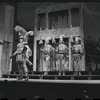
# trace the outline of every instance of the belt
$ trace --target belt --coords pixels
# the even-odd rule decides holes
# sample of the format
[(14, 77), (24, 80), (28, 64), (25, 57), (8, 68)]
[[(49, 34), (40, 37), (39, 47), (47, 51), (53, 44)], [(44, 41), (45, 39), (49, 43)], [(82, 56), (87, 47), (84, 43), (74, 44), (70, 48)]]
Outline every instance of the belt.
[(17, 53), (17, 55), (20, 55), (22, 53)]
[(81, 54), (79, 53), (73, 53), (76, 54)]
[(60, 54), (64, 54), (62, 53), (57, 53)]

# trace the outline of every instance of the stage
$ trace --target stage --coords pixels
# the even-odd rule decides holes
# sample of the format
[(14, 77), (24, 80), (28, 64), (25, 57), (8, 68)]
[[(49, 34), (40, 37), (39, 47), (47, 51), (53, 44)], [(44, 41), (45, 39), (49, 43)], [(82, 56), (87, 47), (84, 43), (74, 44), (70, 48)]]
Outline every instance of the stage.
[(47, 83), (56, 84), (54, 83), (58, 84), (56, 83), (60, 84), (58, 83), (65, 84), (100, 84), (100, 80), (54, 80), (40, 79), (30, 79), (27, 81), (23, 80), (19, 80), (16, 78), (0, 78), (0, 81), (9, 82), (29, 82), (38, 83), (36, 82), (41, 83)]
[[(41, 72), (37, 71), (30, 71), (32, 72), (28, 72), (29, 79), (39, 79), (43, 80), (41, 79), (46, 80), (70, 80), (68, 81), (73, 80), (100, 80), (100, 71), (95, 71), (91, 72), (83, 71), (82, 70), (81, 75), (74, 75), (75, 72), (73, 71), (65, 71), (64, 74), (65, 72), (64, 76), (62, 71), (60, 76), (58, 71), (51, 71), (47, 73), (49, 74), (45, 75), (43, 74), (46, 72), (42, 71)], [(5, 74), (4, 73), (3, 78), (11, 78), (13, 79), (16, 78), (14, 79), (18, 78), (19, 74), (18, 72), (11, 72), (7, 74)]]
[(99, 100), (100, 98), (100, 80), (58, 80), (36, 79), (29, 79), (29, 81), (19, 81), (15, 78), (0, 78), (0, 98), (9, 98), (6, 100), (96, 100), (94, 99)]

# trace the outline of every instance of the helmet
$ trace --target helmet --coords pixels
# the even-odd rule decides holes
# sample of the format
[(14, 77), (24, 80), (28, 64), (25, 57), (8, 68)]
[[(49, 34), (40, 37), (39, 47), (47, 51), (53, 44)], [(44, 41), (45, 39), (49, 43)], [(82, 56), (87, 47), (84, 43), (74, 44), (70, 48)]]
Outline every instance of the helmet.
[(41, 40), (40, 38), (39, 44), (43, 44), (42, 38)]
[(50, 37), (48, 37), (45, 41), (45, 43), (49, 43)]
[(75, 42), (79, 42), (80, 38), (79, 40), (79, 37), (75, 37)]
[(63, 41), (63, 36), (60, 36), (60, 43), (64, 42)]

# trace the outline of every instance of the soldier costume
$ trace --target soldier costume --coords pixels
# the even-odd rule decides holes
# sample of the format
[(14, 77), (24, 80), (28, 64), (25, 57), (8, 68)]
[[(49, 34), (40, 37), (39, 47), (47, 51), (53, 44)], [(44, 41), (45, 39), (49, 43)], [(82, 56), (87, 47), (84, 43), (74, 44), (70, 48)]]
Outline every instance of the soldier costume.
[[(57, 60), (58, 66), (57, 66), (59, 71), (59, 75), (61, 75), (61, 71), (63, 71), (63, 76), (65, 73), (64, 72), (66, 68), (65, 64), (66, 66), (65, 62), (67, 62), (68, 62), (68, 58), (69, 51), (67, 46), (63, 43), (63, 36), (60, 36), (60, 43), (56, 49), (57, 55)], [(67, 67), (68, 65), (68, 63), (67, 63)]]
[(51, 64), (52, 54), (54, 49), (49, 43), (50, 37), (46, 39), (44, 48), (40, 50), (44, 51), (43, 52), (43, 55), (46, 69), (46, 72), (44, 73), (45, 75), (48, 74), (48, 71), (51, 71)]
[(79, 74), (78, 73), (78, 71), (80, 76), (81, 74), (81, 62), (82, 58), (81, 60), (83, 53), (83, 47), (80, 43), (79, 45), (79, 37), (76, 37), (75, 39), (75, 43), (72, 47), (71, 49), (72, 53), (72, 57), (74, 69), (76, 71), (75, 75)]
[(28, 63), (31, 67), (33, 65), (31, 61), (29, 61), (29, 58), (32, 54), (32, 52), (29, 46), (28, 45), (28, 38), (29, 34), (30, 36), (34, 35), (34, 32), (33, 31), (29, 31), (27, 32), (26, 30), (19, 26), (16, 26), (15, 29), (16, 33), (17, 31), (20, 37), (22, 35), (24, 39), (23, 38), (23, 42), (25, 45), (25, 49), (24, 47), (23, 53), (25, 54), (26, 58), (26, 63)]
[(23, 38), (24, 40), (23, 36), (20, 36), (19, 39), (20, 43), (17, 44), (17, 49), (14, 53), (10, 58), (11, 58), (16, 55), (16, 62), (18, 67), (19, 75), (18, 79), (20, 80), (23, 79), (23, 71), (25, 75), (25, 80), (28, 80), (28, 70), (26, 64), (26, 58), (24, 54), (22, 53), (25, 45), (23, 42)]
[(31, 67), (32, 64), (29, 60), (29, 58), (32, 54), (32, 52), (30, 48), (27, 43), (28, 41), (28, 35), (32, 35), (31, 36), (33, 35), (33, 31), (26, 32), (26, 30), (19, 26), (16, 26), (15, 29), (15, 31), (17, 31), (20, 37), (19, 38), (20, 43), (17, 44), (17, 49), (14, 54), (9, 58), (11, 58), (16, 55), (16, 62), (18, 67), (19, 75), (19, 79), (18, 77), (19, 80), (23, 79), (23, 72), (25, 75), (25, 80), (28, 80), (28, 70), (26, 64), (27, 62)]

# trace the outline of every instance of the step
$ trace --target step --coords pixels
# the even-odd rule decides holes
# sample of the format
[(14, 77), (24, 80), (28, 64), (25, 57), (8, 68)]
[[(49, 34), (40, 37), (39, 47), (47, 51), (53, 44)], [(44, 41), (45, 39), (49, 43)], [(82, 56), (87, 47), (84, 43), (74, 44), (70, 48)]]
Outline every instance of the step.
[[(45, 71), (29, 71), (28, 74), (40, 75), (44, 75)], [(81, 74), (84, 75), (89, 75), (93, 73), (93, 75), (96, 75), (96, 73), (99, 75), (100, 75), (100, 72), (94, 72), (81, 71)], [(50, 71), (49, 70), (48, 75), (58, 75), (59, 73), (59, 71)], [(73, 71), (65, 71), (65, 75), (74, 75), (75, 72)], [(16, 72), (12, 71), (8, 74), (19, 74), (19, 72), (17, 70)], [(64, 72), (61, 72), (61, 76), (63, 73)]]
[[(65, 80), (100, 80), (100, 75), (38, 75), (30, 74), (28, 75), (30, 79), (51, 79), (56, 80), (54, 79)], [(3, 78), (16, 78), (20, 75), (18, 74), (5, 74), (4, 73)]]

